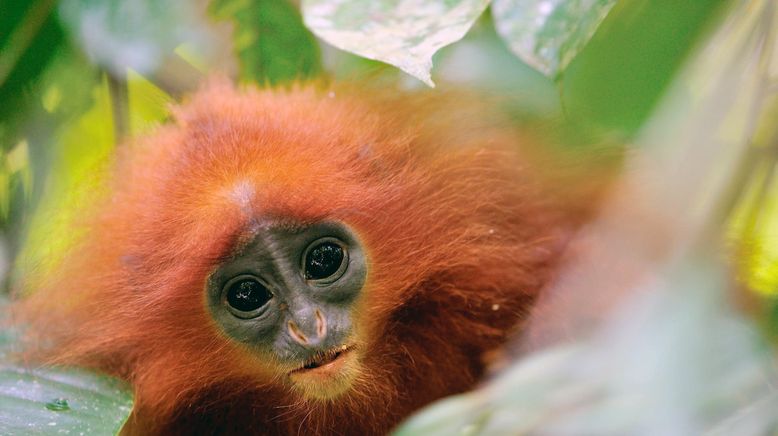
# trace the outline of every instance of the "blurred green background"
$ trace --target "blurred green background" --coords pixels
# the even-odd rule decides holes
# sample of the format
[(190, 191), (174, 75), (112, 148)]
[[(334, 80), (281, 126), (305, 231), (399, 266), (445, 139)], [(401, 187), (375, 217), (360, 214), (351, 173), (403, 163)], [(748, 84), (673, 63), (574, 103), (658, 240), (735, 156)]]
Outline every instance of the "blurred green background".
[[(106, 192), (100, 181), (115, 150), (166, 121), (169, 109), (212, 74), (226, 75), (240, 83), (263, 87), (281, 87), (306, 80), (371, 82), (408, 91), (426, 87), (424, 55), (409, 65), (396, 59), (406, 52), (381, 52), (394, 35), (360, 25), (360, 20), (418, 18), (421, 30), (458, 26), (467, 32), (434, 52), (431, 79), (440, 87), (472, 88), (504, 106), (517, 123), (542, 135), (554, 148), (595, 161), (600, 156), (632, 156), (651, 148), (677, 158), (714, 129), (747, 151), (734, 162), (711, 162), (706, 169), (720, 170), (726, 186), (710, 186), (717, 198), (700, 200), (722, 218), (714, 234), (698, 233), (727, 241), (725, 253), (707, 253), (666, 274), (665, 290), (682, 299), (659, 301), (647, 327), (632, 325), (630, 342), (579, 343), (538, 377), (524, 377), (542, 353), (516, 363), (503, 389), (479, 389), (468, 398), (446, 402), (405, 429), (412, 435), (416, 429), (487, 423), (484, 417), (504, 409), (551, 417), (552, 426), (565, 410), (570, 385), (592, 390), (592, 379), (612, 389), (601, 416), (594, 401), (582, 424), (620, 423), (608, 408), (633, 395), (632, 385), (597, 366), (610, 362), (634, 364), (633, 356), (649, 361), (658, 353), (684, 357), (660, 362), (659, 381), (645, 397), (660, 404), (676, 393), (676, 376), (691, 368), (709, 378), (728, 378), (751, 387), (762, 361), (752, 353), (746, 336), (727, 342), (731, 320), (718, 316), (729, 306), (716, 298), (735, 282), (739, 301), (774, 341), (778, 338), (778, 182), (774, 176), (778, 157), (778, 6), (769, 0), (491, 0), (462, 0), (428, 0), (444, 8), (465, 7), (471, 21), (435, 23), (436, 15), (415, 17), (416, 11), (393, 7), (421, 2), (338, 0), (207, 0), (188, 2), (145, 0), (0, 0), (0, 276), (3, 293), (30, 289), (56, 265), (79, 235), (73, 230), (90, 203)], [(742, 358), (727, 366), (706, 368), (707, 352), (682, 354), (692, 344), (709, 342)], [(737, 57), (740, 45), (760, 52), (752, 80), (731, 80), (750, 59)], [(695, 386), (678, 387), (691, 411), (699, 404), (710, 407), (710, 392)], [(116, 420), (107, 424), (119, 427), (128, 413), (132, 395), (120, 389), (113, 408)], [(736, 410), (729, 402), (744, 391), (734, 385), (718, 393), (721, 407), (712, 417)], [(13, 393), (19, 374), (0, 365), (0, 394)], [(736, 94), (729, 108), (701, 107), (692, 103), (719, 101), (718, 94)], [(18, 422), (49, 419), (39, 404)], [(755, 84), (745, 90), (710, 89), (710, 83)], [(596, 370), (582, 377), (577, 364), (591, 358)], [(398, 39), (419, 49), (426, 38), (413, 35)], [(679, 138), (660, 135), (655, 126), (678, 128)], [(657, 214), (694, 214), (693, 206), (661, 211)], [(0, 358), (4, 342), (13, 343), (12, 332), (0, 332)], [(727, 257), (733, 271), (708, 266)], [(670, 325), (657, 343), (654, 326)], [(537, 12), (552, 8), (550, 15), (521, 14), (525, 8)], [(739, 377), (736, 366), (748, 367), (752, 377)], [(688, 160), (705, 161), (698, 147)], [(692, 63), (698, 58), (713, 59), (709, 66)], [(668, 95), (685, 104), (664, 105)], [(337, 39), (338, 31), (348, 31), (349, 38)], [(652, 342), (656, 349), (642, 347), (642, 342)], [(11, 394), (8, 404), (22, 404)], [(316, 11), (338, 11), (329, 17)], [(93, 376), (74, 375), (76, 382)], [(684, 113), (686, 107), (702, 113)]]

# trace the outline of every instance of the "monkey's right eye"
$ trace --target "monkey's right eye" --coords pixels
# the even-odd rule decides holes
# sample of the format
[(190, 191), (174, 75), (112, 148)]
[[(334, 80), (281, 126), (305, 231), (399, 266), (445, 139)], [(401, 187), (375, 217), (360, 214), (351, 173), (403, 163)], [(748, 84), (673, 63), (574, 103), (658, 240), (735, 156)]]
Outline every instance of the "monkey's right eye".
[(232, 313), (241, 318), (252, 318), (259, 315), (259, 310), (263, 307), (272, 299), (273, 295), (263, 283), (251, 276), (241, 276), (227, 283), (223, 296), (223, 300)]
[(332, 283), (336, 280), (345, 272), (348, 258), (347, 252), (338, 240), (330, 237), (326, 237), (316, 241), (308, 247), (303, 255), (302, 263), (302, 267), (305, 279), (324, 284)]

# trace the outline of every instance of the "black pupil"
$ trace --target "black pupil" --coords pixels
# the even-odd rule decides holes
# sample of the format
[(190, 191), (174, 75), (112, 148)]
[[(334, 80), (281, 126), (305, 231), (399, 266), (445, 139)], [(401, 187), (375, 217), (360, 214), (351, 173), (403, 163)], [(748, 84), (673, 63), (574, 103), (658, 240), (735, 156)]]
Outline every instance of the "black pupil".
[(253, 311), (265, 305), (273, 296), (264, 285), (254, 279), (245, 279), (234, 283), (230, 287), (227, 294), (227, 301), (230, 306), (240, 311), (247, 312)]
[(334, 243), (329, 242), (325, 242), (316, 246), (308, 251), (305, 261), (305, 278), (314, 280), (327, 278), (335, 274), (339, 269), (343, 261), (344, 255), (342, 247)]

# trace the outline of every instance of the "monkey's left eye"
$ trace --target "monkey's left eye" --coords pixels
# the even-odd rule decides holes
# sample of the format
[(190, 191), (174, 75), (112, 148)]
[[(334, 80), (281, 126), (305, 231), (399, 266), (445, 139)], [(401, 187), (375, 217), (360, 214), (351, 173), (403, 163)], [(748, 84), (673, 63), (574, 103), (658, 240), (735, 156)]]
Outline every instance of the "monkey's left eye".
[(272, 299), (273, 295), (266, 286), (254, 277), (250, 276), (241, 276), (228, 282), (223, 293), (223, 300), (232, 313), (241, 318), (252, 318), (258, 316), (260, 312), (259, 310), (263, 307)]
[(305, 279), (325, 284), (331, 283), (338, 279), (345, 271), (347, 264), (347, 253), (343, 246), (340, 242), (333, 238), (323, 238), (312, 243), (305, 252), (303, 259), (303, 268)]

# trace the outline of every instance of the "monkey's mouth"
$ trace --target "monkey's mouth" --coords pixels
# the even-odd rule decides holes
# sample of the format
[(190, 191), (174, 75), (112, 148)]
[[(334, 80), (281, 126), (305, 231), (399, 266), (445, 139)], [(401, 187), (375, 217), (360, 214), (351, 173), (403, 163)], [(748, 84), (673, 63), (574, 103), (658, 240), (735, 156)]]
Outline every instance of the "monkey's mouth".
[(349, 346), (345, 345), (341, 347), (318, 353), (308, 360), (300, 367), (289, 372), (290, 377), (291, 375), (313, 372), (338, 372), (341, 368), (348, 354), (354, 350), (355, 346)]

